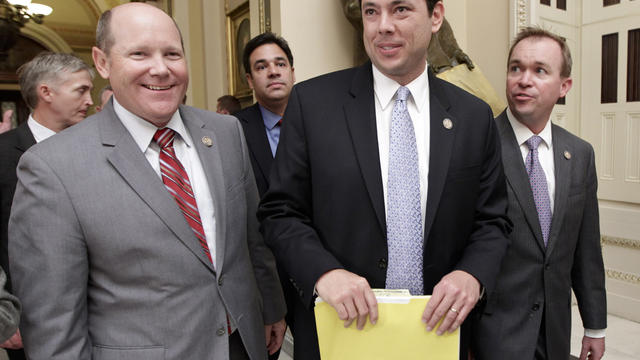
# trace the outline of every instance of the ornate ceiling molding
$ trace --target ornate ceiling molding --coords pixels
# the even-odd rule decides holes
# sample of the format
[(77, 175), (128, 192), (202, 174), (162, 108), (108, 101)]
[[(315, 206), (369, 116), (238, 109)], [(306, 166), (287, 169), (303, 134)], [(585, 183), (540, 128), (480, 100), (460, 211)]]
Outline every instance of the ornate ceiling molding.
[(629, 283), (636, 285), (640, 285), (640, 275), (629, 273), (611, 269), (606, 269), (606, 276), (609, 278)]
[(42, 25), (37, 25), (32, 23), (28, 23), (21, 30), (22, 35), (32, 39), (54, 52), (70, 53), (74, 51), (69, 44), (58, 34), (54, 31), (46, 26)]
[(601, 243), (604, 245), (614, 246), (632, 249), (635, 250), (640, 250), (640, 240), (629, 239), (609, 236), (601, 236)]

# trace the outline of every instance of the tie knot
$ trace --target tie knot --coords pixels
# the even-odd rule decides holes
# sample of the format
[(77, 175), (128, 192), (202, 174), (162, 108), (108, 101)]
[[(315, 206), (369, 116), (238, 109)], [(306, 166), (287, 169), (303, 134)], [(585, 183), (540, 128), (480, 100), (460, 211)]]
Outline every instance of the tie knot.
[(155, 134), (154, 133), (153, 140), (162, 148), (164, 148), (173, 144), (173, 140), (175, 135), (175, 131), (169, 128), (164, 128), (162, 129), (158, 129)]
[(409, 89), (403, 86), (400, 86), (397, 91), (397, 95), (396, 100), (406, 101), (410, 93)]
[(526, 143), (530, 150), (536, 150), (542, 141), (543, 140), (540, 136), (534, 135), (527, 140)]

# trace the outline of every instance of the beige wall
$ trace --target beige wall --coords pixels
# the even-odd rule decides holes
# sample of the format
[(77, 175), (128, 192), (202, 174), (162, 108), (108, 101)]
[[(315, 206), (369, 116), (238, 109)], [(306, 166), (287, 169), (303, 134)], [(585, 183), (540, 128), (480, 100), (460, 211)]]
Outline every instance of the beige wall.
[(354, 29), (343, 15), (340, 0), (303, 1), (297, 0), (272, 0), (272, 20), (274, 31), (278, 32), (288, 41), (293, 53), (296, 77), (297, 82), (325, 73), (346, 68), (353, 66), (356, 33)]

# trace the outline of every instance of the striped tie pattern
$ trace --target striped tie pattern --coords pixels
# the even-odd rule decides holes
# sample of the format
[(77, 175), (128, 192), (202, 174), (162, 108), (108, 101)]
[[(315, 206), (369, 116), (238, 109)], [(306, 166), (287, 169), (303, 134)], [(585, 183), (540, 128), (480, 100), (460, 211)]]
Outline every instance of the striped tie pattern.
[(153, 139), (161, 148), (159, 159), (161, 175), (164, 185), (173, 197), (183, 214), (187, 222), (190, 226), (210, 261), (212, 260), (208, 245), (205, 238), (204, 231), (193, 190), (187, 174), (184, 168), (176, 156), (173, 145), (175, 135), (175, 131), (169, 128), (164, 128), (156, 131)]

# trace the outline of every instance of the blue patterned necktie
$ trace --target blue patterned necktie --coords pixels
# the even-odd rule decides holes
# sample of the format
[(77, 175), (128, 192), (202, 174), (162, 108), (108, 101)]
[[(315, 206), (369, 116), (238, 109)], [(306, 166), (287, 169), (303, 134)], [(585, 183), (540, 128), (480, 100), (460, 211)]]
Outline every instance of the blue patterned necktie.
[(389, 289), (409, 289), (412, 295), (423, 295), (423, 234), (421, 214), (418, 156), (414, 128), (407, 107), (407, 99), (410, 93), (406, 87), (400, 87), (397, 92), (390, 129), (389, 164), (387, 190), (387, 226), (388, 266), (385, 286)]
[(540, 136), (534, 135), (525, 142), (530, 149), (526, 159), (526, 170), (528, 174), (541, 228), (545, 247), (547, 244), (551, 225), (552, 217), (550, 202), (546, 177), (539, 161), (538, 147), (542, 140)]

